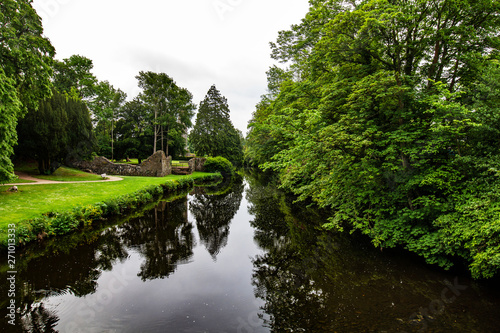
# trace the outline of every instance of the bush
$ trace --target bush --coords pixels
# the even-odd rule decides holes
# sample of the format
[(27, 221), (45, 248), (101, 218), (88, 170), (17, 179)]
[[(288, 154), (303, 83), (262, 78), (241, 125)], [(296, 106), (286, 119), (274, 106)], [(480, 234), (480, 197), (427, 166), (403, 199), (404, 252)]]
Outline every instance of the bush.
[(219, 172), (224, 176), (235, 174), (234, 173), (235, 170), (233, 165), (230, 161), (223, 157), (217, 156), (219, 157), (208, 157), (205, 162), (204, 167), (206, 172)]

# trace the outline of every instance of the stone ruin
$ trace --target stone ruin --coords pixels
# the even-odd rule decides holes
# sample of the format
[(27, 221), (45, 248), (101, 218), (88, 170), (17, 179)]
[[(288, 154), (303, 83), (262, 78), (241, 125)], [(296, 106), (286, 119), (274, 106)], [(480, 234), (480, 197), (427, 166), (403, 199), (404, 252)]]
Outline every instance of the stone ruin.
[[(75, 161), (70, 163), (69, 167), (74, 167), (87, 172), (98, 174), (132, 176), (163, 177), (172, 174), (172, 156), (167, 157), (163, 151), (158, 151), (140, 164), (141, 165), (117, 164), (112, 162), (104, 157), (97, 157), (92, 161)], [(189, 167), (188, 174), (192, 174), (195, 171), (204, 171), (203, 165), (207, 159), (201, 158), (194, 158), (188, 161)]]

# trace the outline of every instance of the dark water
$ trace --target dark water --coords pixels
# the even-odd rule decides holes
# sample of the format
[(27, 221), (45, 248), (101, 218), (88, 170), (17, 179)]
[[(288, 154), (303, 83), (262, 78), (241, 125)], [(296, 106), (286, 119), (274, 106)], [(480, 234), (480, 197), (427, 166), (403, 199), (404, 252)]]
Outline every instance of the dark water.
[[(270, 182), (260, 176), (249, 176), (242, 180), (216, 187), (198, 188), (189, 195), (162, 202), (133, 216), (110, 222), (108, 226), (99, 230), (90, 230), (29, 248), (18, 254), (16, 266), (16, 326), (9, 325), (7, 316), (0, 324), (0, 332), (311, 332), (500, 332), (500, 289), (496, 281), (482, 282), (473, 281), (464, 273), (443, 271), (426, 265), (407, 254), (373, 249), (365, 240), (355, 236), (335, 235), (319, 230), (325, 219), (317, 210), (297, 207)], [(9, 303), (7, 282), (1, 288), (2, 319), (8, 313), (6, 309)], [(6, 261), (2, 261), (1, 279), (6, 282)]]

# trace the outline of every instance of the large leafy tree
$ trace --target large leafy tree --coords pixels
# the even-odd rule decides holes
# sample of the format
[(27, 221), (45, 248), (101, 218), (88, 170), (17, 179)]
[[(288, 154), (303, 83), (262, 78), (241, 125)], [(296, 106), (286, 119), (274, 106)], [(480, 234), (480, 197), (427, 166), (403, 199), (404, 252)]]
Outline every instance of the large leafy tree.
[(99, 145), (100, 153), (114, 159), (114, 144), (116, 140), (114, 128), (115, 126), (115, 122), (126, 99), (126, 95), (122, 90), (114, 88), (108, 81), (101, 81), (93, 89), (95, 95), (89, 104), (93, 114), (93, 120), (96, 125), (96, 134)]
[(97, 80), (91, 72), (93, 68), (93, 64), (92, 60), (80, 55), (74, 55), (61, 61), (55, 60), (53, 67), (54, 67), (54, 76), (53, 74), (54, 85), (59, 92), (66, 93), (75, 93), (82, 99), (89, 101), (96, 95), (95, 87), (97, 84)]
[(173, 79), (164, 73), (144, 72), (142, 70), (136, 78), (139, 82), (139, 87), (143, 89), (141, 98), (148, 106), (152, 114), (152, 121), (154, 137), (153, 146), (153, 153), (156, 152), (158, 141), (160, 141), (161, 149), (169, 156), (169, 147), (173, 142), (177, 149), (184, 150), (185, 142), (184, 137), (188, 129), (192, 126), (191, 119), (194, 113), (195, 106), (192, 101), (192, 95), (187, 89), (178, 87)]
[(120, 110), (119, 119), (116, 124), (117, 146), (116, 157), (119, 159), (130, 157), (135, 157), (139, 159), (139, 164), (144, 159), (150, 157), (153, 143), (153, 133), (151, 125), (150, 113), (146, 105), (138, 98), (135, 99), (126, 103)]
[(423, 256), (430, 262), (447, 267), (451, 265), (450, 256), (460, 256), (468, 260), (474, 276), (492, 276), (500, 267), (500, 223), (494, 212), (498, 209), (497, 200), (488, 201), (482, 189), (487, 188), (491, 199), (499, 196), (498, 162), (500, 138), (489, 122), (497, 118), (494, 114), (498, 107), (498, 86), (491, 81), (497, 74), (500, 18), (498, 1), (395, 1), (371, 0), (346, 3), (341, 1), (311, 2), (311, 10), (300, 26), (281, 34), (272, 54), (284, 61), (290, 61), (300, 74), (280, 83), (278, 91), (260, 104), (251, 123), (248, 140), (254, 161), (280, 172), (282, 184), (302, 198), (312, 198), (321, 205), (333, 208), (329, 227), (358, 229), (372, 238), (375, 245), (382, 247), (402, 246)]
[(32, 0), (5, 0), (0, 3), (0, 96), (1, 100), (0, 125), (0, 183), (13, 179), (13, 167), (10, 157), (12, 153), (12, 147), (18, 142), (15, 130), (18, 119), (26, 114), (28, 108), (36, 108), (39, 101), (51, 95), (51, 67), (54, 49), (49, 40), (43, 37), (43, 30), (40, 18), (32, 6)]
[(189, 136), (190, 144), (198, 155), (211, 156), (221, 156), (226, 158), (234, 164), (241, 164), (243, 157), (243, 151), (240, 133), (234, 127), (230, 119), (230, 112), (227, 100), (217, 89), (214, 84), (209, 90), (205, 98), (201, 103), (198, 111), (195, 125)]
[(13, 166), (10, 157), (14, 152), (13, 146), (17, 143), (17, 136), (16, 127), (21, 106), (14, 84), (13, 80), (5, 76), (2, 68), (0, 68), (0, 184), (13, 178)]

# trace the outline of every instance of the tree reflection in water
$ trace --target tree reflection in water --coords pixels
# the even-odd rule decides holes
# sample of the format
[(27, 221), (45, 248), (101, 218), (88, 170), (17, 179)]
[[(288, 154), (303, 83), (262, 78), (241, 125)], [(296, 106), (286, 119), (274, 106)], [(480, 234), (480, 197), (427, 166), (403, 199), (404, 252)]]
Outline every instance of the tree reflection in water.
[[(431, 305), (426, 311), (431, 312), (433, 302), (439, 301), (445, 287), (443, 281), (455, 281), (455, 274), (432, 269), (419, 261), (413, 259), (406, 253), (398, 251), (380, 251), (375, 249), (361, 236), (338, 234), (322, 230), (321, 226), (328, 216), (322, 216), (320, 211), (294, 205), (293, 200), (278, 191), (273, 181), (262, 175), (251, 175), (246, 179), (250, 185), (246, 195), (249, 205), (249, 211), (254, 217), (251, 223), (255, 229), (254, 240), (266, 252), (255, 257), (253, 261), (254, 269), (252, 282), (256, 296), (264, 301), (260, 315), (271, 332), (415, 332), (422, 331), (443, 332), (494, 332), (498, 327), (493, 319), (498, 305), (482, 301), (476, 290), (481, 290), (479, 284), (462, 292), (455, 302), (446, 305), (440, 312), (418, 317), (417, 312)], [(469, 286), (475, 283), (466, 276), (460, 276), (460, 284)]]
[(231, 222), (239, 209), (243, 195), (244, 185), (241, 177), (236, 177), (222, 183), (215, 187), (198, 188), (194, 193), (194, 197), (190, 203), (189, 208), (195, 218), (200, 240), (215, 262), (220, 251), (227, 245)]
[(59, 320), (58, 316), (45, 308), (43, 303), (41, 303), (31, 309), (26, 315), (22, 317), (21, 322), (23, 331), (28, 332), (35, 332), (54, 333), (58, 332), (55, 328)]
[(143, 257), (144, 261), (141, 265), (141, 270), (138, 274), (143, 281), (157, 279), (165, 278), (174, 273), (178, 265), (188, 263), (193, 255), (193, 249), (195, 242), (193, 231), (193, 226), (188, 220), (187, 210), (188, 202), (186, 197), (170, 202), (162, 201), (152, 210), (128, 224), (124, 226), (124, 232), (123, 236), (127, 246), (135, 248)]

